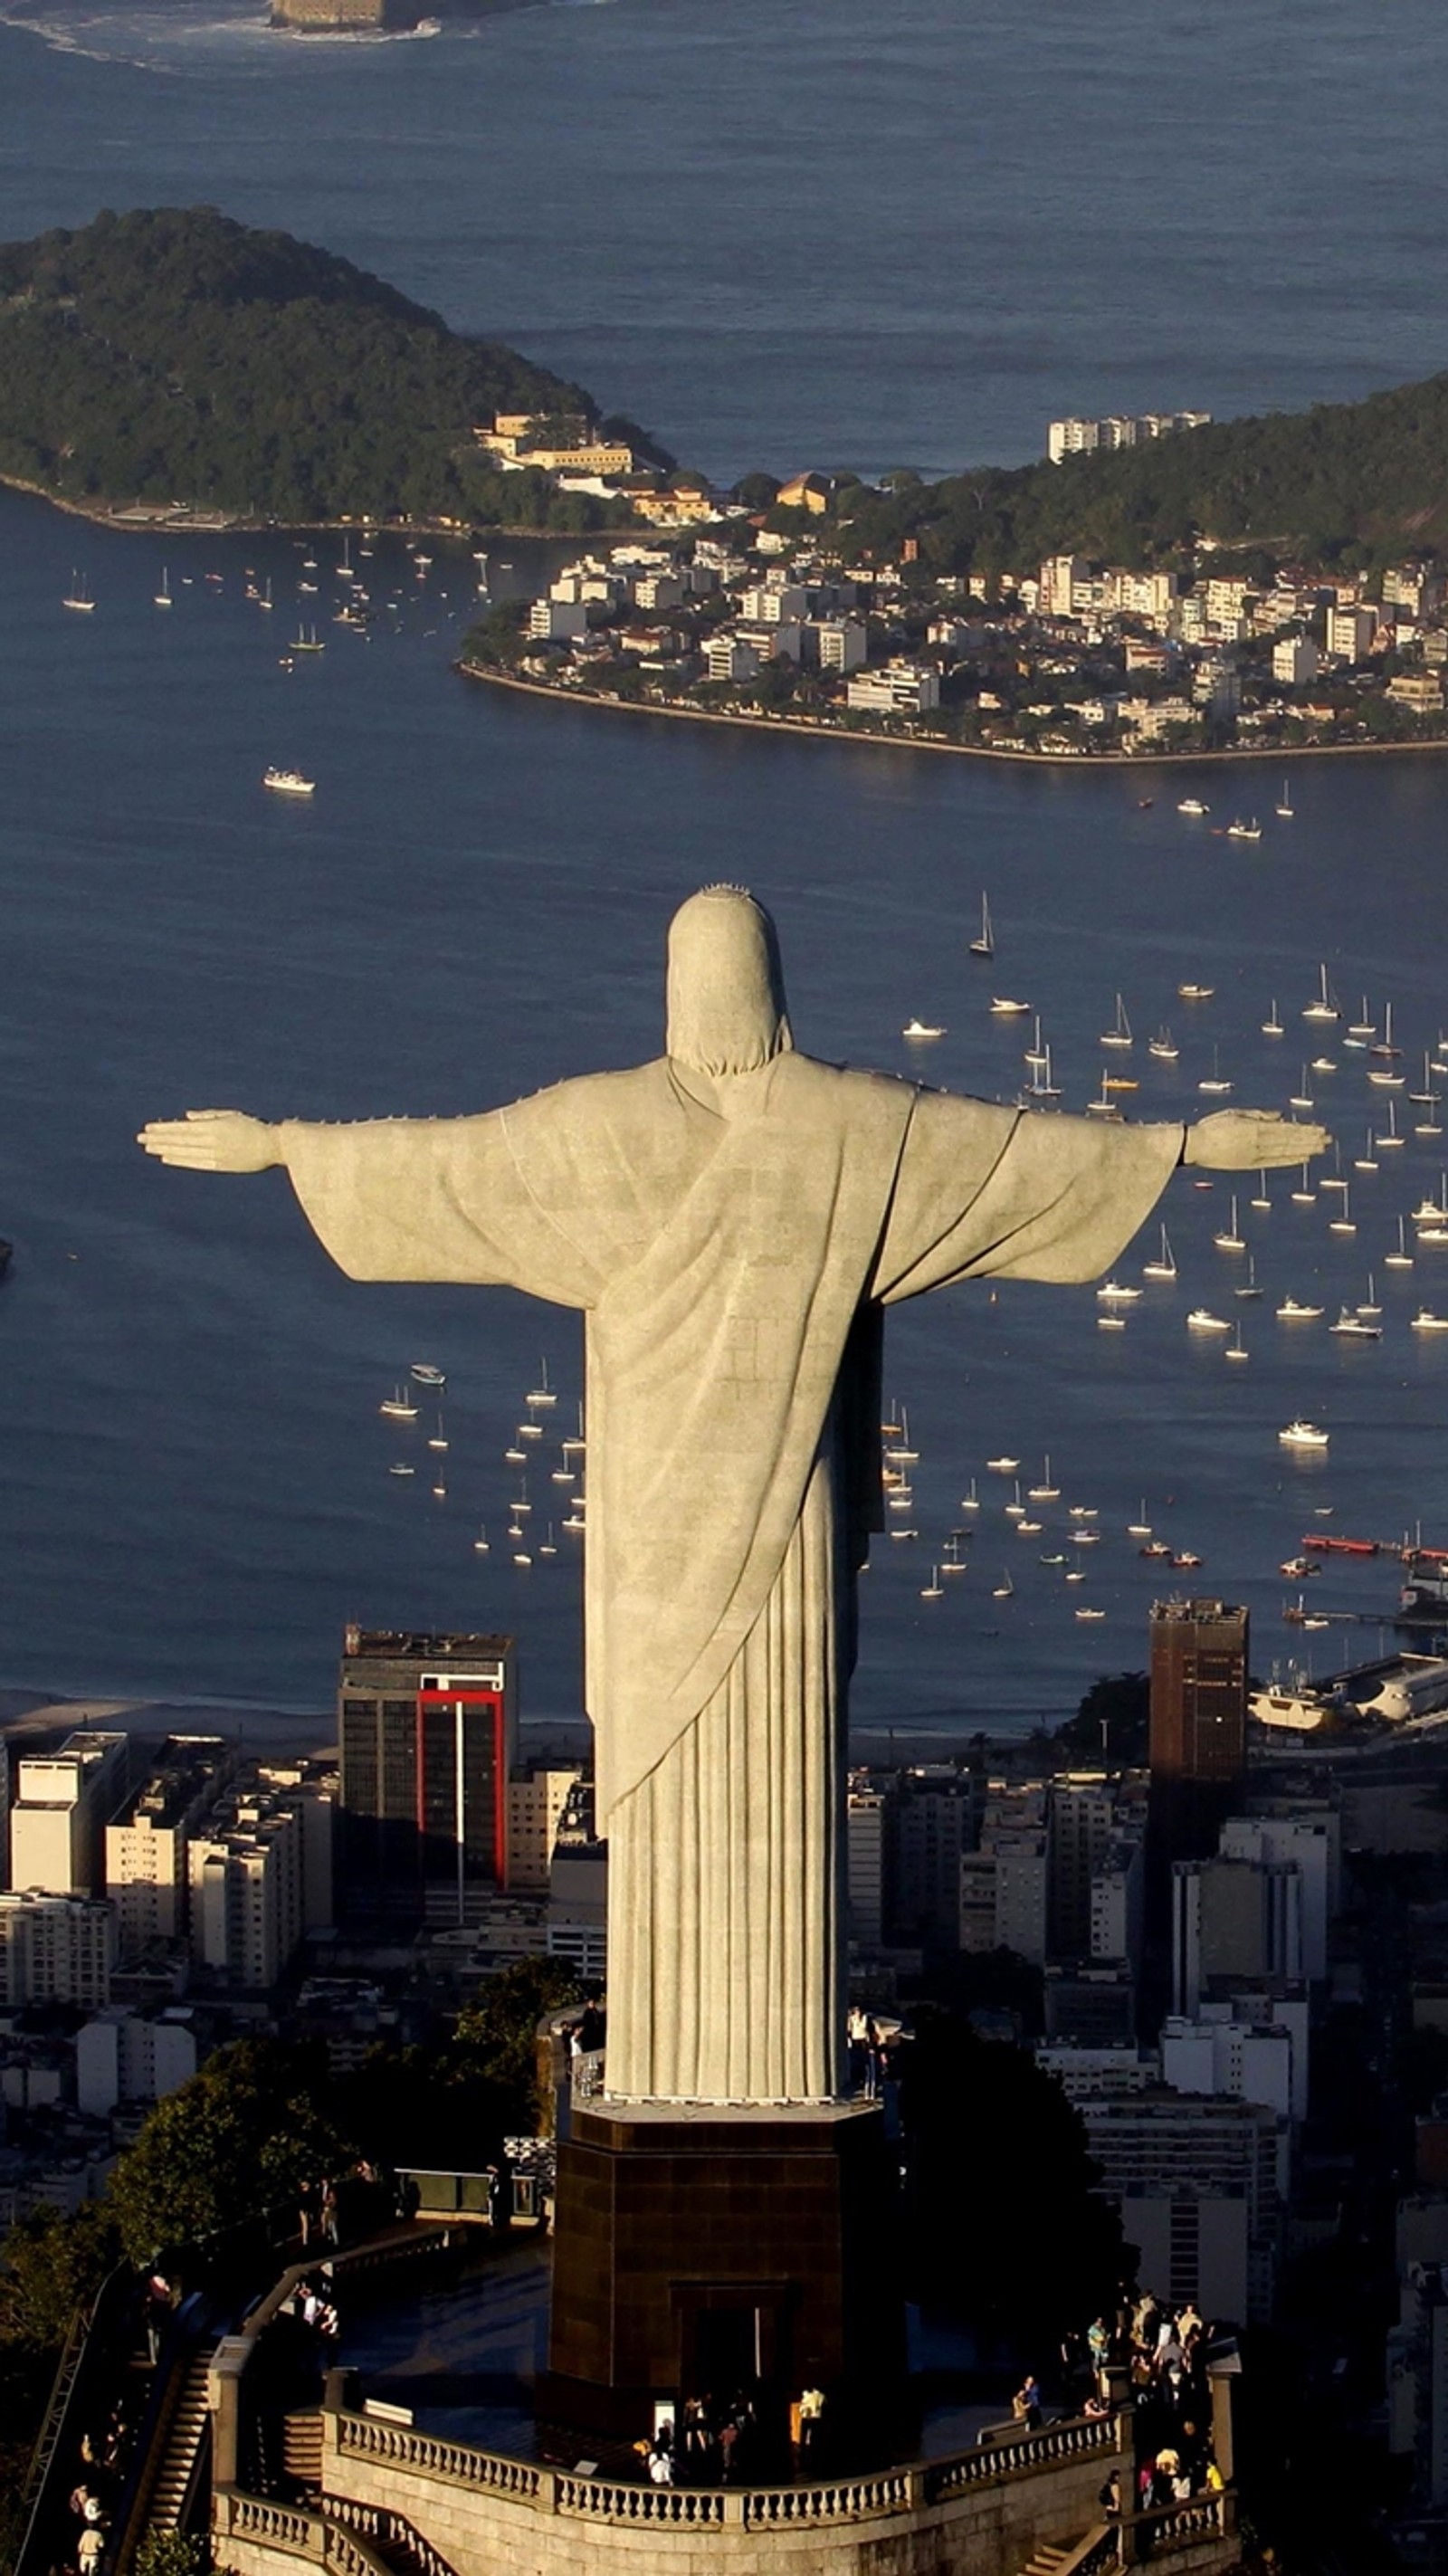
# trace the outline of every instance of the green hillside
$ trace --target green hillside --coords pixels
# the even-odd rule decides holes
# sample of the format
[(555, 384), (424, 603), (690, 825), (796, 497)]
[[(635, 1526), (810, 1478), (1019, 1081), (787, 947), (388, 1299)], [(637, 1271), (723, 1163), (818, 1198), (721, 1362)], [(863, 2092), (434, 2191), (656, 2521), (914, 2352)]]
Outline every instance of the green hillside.
[(464, 337), (376, 277), (282, 232), (254, 231), (203, 207), (101, 214), (86, 227), (0, 247), (0, 474), (81, 504), (177, 503), (297, 523), (368, 514), (582, 527), (597, 506), (554, 492), (541, 475), (501, 477), (472, 447), (470, 429), (498, 408), (597, 413), (590, 397), (499, 343)]
[(906, 535), (919, 539), (921, 560), (937, 570), (988, 572), (1033, 567), (1048, 554), (1067, 551), (1134, 566), (1167, 564), (1199, 540), (1347, 567), (1448, 548), (1448, 374), (1357, 402), (1213, 425), (1137, 447), (1011, 470), (987, 467), (927, 484), (899, 477), (885, 494), (847, 486), (836, 499), (851, 551), (893, 555)]

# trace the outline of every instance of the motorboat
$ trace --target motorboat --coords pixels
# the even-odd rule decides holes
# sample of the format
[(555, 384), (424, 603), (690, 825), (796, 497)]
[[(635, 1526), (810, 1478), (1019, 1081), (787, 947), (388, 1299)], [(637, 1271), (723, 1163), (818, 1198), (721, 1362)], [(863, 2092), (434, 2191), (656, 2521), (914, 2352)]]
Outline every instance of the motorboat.
[(1143, 1291), (1136, 1286), (1123, 1284), (1111, 1277), (1096, 1290), (1097, 1301), (1110, 1304), (1133, 1303), (1142, 1296)]
[(904, 1039), (917, 1042), (938, 1040), (948, 1033), (942, 1025), (924, 1023), (917, 1017), (912, 1017), (902, 1028), (901, 1034)]
[(1328, 1448), (1330, 1435), (1324, 1428), (1302, 1418), (1296, 1418), (1278, 1432), (1278, 1439), (1281, 1444), (1297, 1449), (1319, 1451)]
[(434, 1364), (423, 1362), (415, 1362), (410, 1365), (409, 1375), (419, 1385), (433, 1389), (440, 1390), (446, 1387), (446, 1372)]
[(1004, 1474), (1014, 1473), (1020, 1464), (1018, 1458), (1002, 1454), (996, 1457), (987, 1459), (985, 1465), (990, 1472)]
[(1182, 814), (1195, 817), (1205, 816), (1211, 809), (1204, 800), (1194, 796), (1189, 796), (1178, 801), (1177, 811)]
[(1411, 1320), (1410, 1329), (1425, 1334), (1448, 1332), (1448, 1317), (1439, 1316), (1435, 1311), (1423, 1306)]
[(1028, 1001), (1004, 996), (993, 996), (989, 1006), (990, 1012), (997, 1016), (1021, 1016), (1030, 1013), (1032, 1006)]
[(300, 798), (310, 798), (315, 792), (315, 782), (296, 770), (270, 767), (264, 772), (263, 783), (265, 788), (274, 792)]
[(1229, 1333), (1232, 1328), (1227, 1320), (1217, 1316), (1204, 1307), (1197, 1307), (1190, 1311), (1186, 1319), (1187, 1330), (1205, 1334)]
[(1322, 1319), (1325, 1309), (1320, 1305), (1315, 1305), (1298, 1300), (1289, 1295), (1275, 1308), (1277, 1319), (1293, 1323)]
[(1225, 836), (1235, 840), (1255, 842), (1262, 838), (1262, 827), (1254, 815), (1249, 819), (1236, 818), (1226, 828)]
[(1190, 1002), (1206, 1001), (1214, 996), (1215, 988), (1209, 985), (1193, 981), (1184, 981), (1178, 983), (1177, 992), (1180, 999)]
[(1336, 1322), (1328, 1328), (1333, 1336), (1378, 1341), (1382, 1336), (1381, 1325), (1344, 1306)]

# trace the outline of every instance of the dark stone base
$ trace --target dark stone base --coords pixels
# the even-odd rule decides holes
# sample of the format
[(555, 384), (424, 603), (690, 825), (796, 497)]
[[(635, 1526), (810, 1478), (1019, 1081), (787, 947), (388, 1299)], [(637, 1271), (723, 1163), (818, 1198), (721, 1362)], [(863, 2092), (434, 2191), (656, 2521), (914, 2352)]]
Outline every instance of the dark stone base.
[(896, 2170), (878, 2105), (858, 2104), (754, 2111), (603, 2103), (574, 2111), (573, 2132), (558, 2154), (550, 2367), (537, 2388), (540, 2418), (596, 2437), (638, 2439), (653, 2432), (656, 2404), (711, 2397), (725, 2406), (743, 2388), (755, 2389), (764, 2439), (785, 2427), (789, 2402), (813, 2382), (827, 2394), (825, 2450), (857, 2455), (866, 2427), (870, 2452), (883, 2457), (899, 2436), (904, 2379), (904, 2315), (898, 2245)]

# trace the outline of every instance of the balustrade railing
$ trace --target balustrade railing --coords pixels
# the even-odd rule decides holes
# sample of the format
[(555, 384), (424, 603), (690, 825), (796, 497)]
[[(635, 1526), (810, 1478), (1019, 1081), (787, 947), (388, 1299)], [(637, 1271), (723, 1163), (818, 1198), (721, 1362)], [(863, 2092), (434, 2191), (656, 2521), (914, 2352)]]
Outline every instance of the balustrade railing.
[(962, 2493), (1079, 2458), (1116, 2453), (1121, 2447), (1121, 2417), (1083, 2418), (1009, 2435), (949, 2459), (859, 2476), (764, 2489), (663, 2487), (549, 2469), (369, 2417), (344, 2413), (333, 2418), (338, 2451), (430, 2475), (447, 2475), (555, 2512), (615, 2523), (647, 2523), (701, 2527), (731, 2522), (757, 2528), (833, 2523), (900, 2514)]

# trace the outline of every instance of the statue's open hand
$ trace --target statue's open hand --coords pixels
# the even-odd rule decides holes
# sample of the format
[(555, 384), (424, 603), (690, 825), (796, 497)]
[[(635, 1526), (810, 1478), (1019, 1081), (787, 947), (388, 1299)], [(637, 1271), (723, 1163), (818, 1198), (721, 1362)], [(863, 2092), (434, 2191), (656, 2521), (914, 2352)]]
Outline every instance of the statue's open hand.
[(1295, 1123), (1270, 1112), (1233, 1109), (1210, 1114), (1187, 1129), (1182, 1160), (1187, 1164), (1227, 1172), (1296, 1165), (1324, 1152), (1332, 1142), (1329, 1131), (1314, 1123)]
[(235, 1110), (196, 1110), (177, 1120), (151, 1122), (138, 1134), (137, 1141), (147, 1153), (171, 1165), (218, 1172), (247, 1173), (263, 1170), (281, 1161), (275, 1127)]

